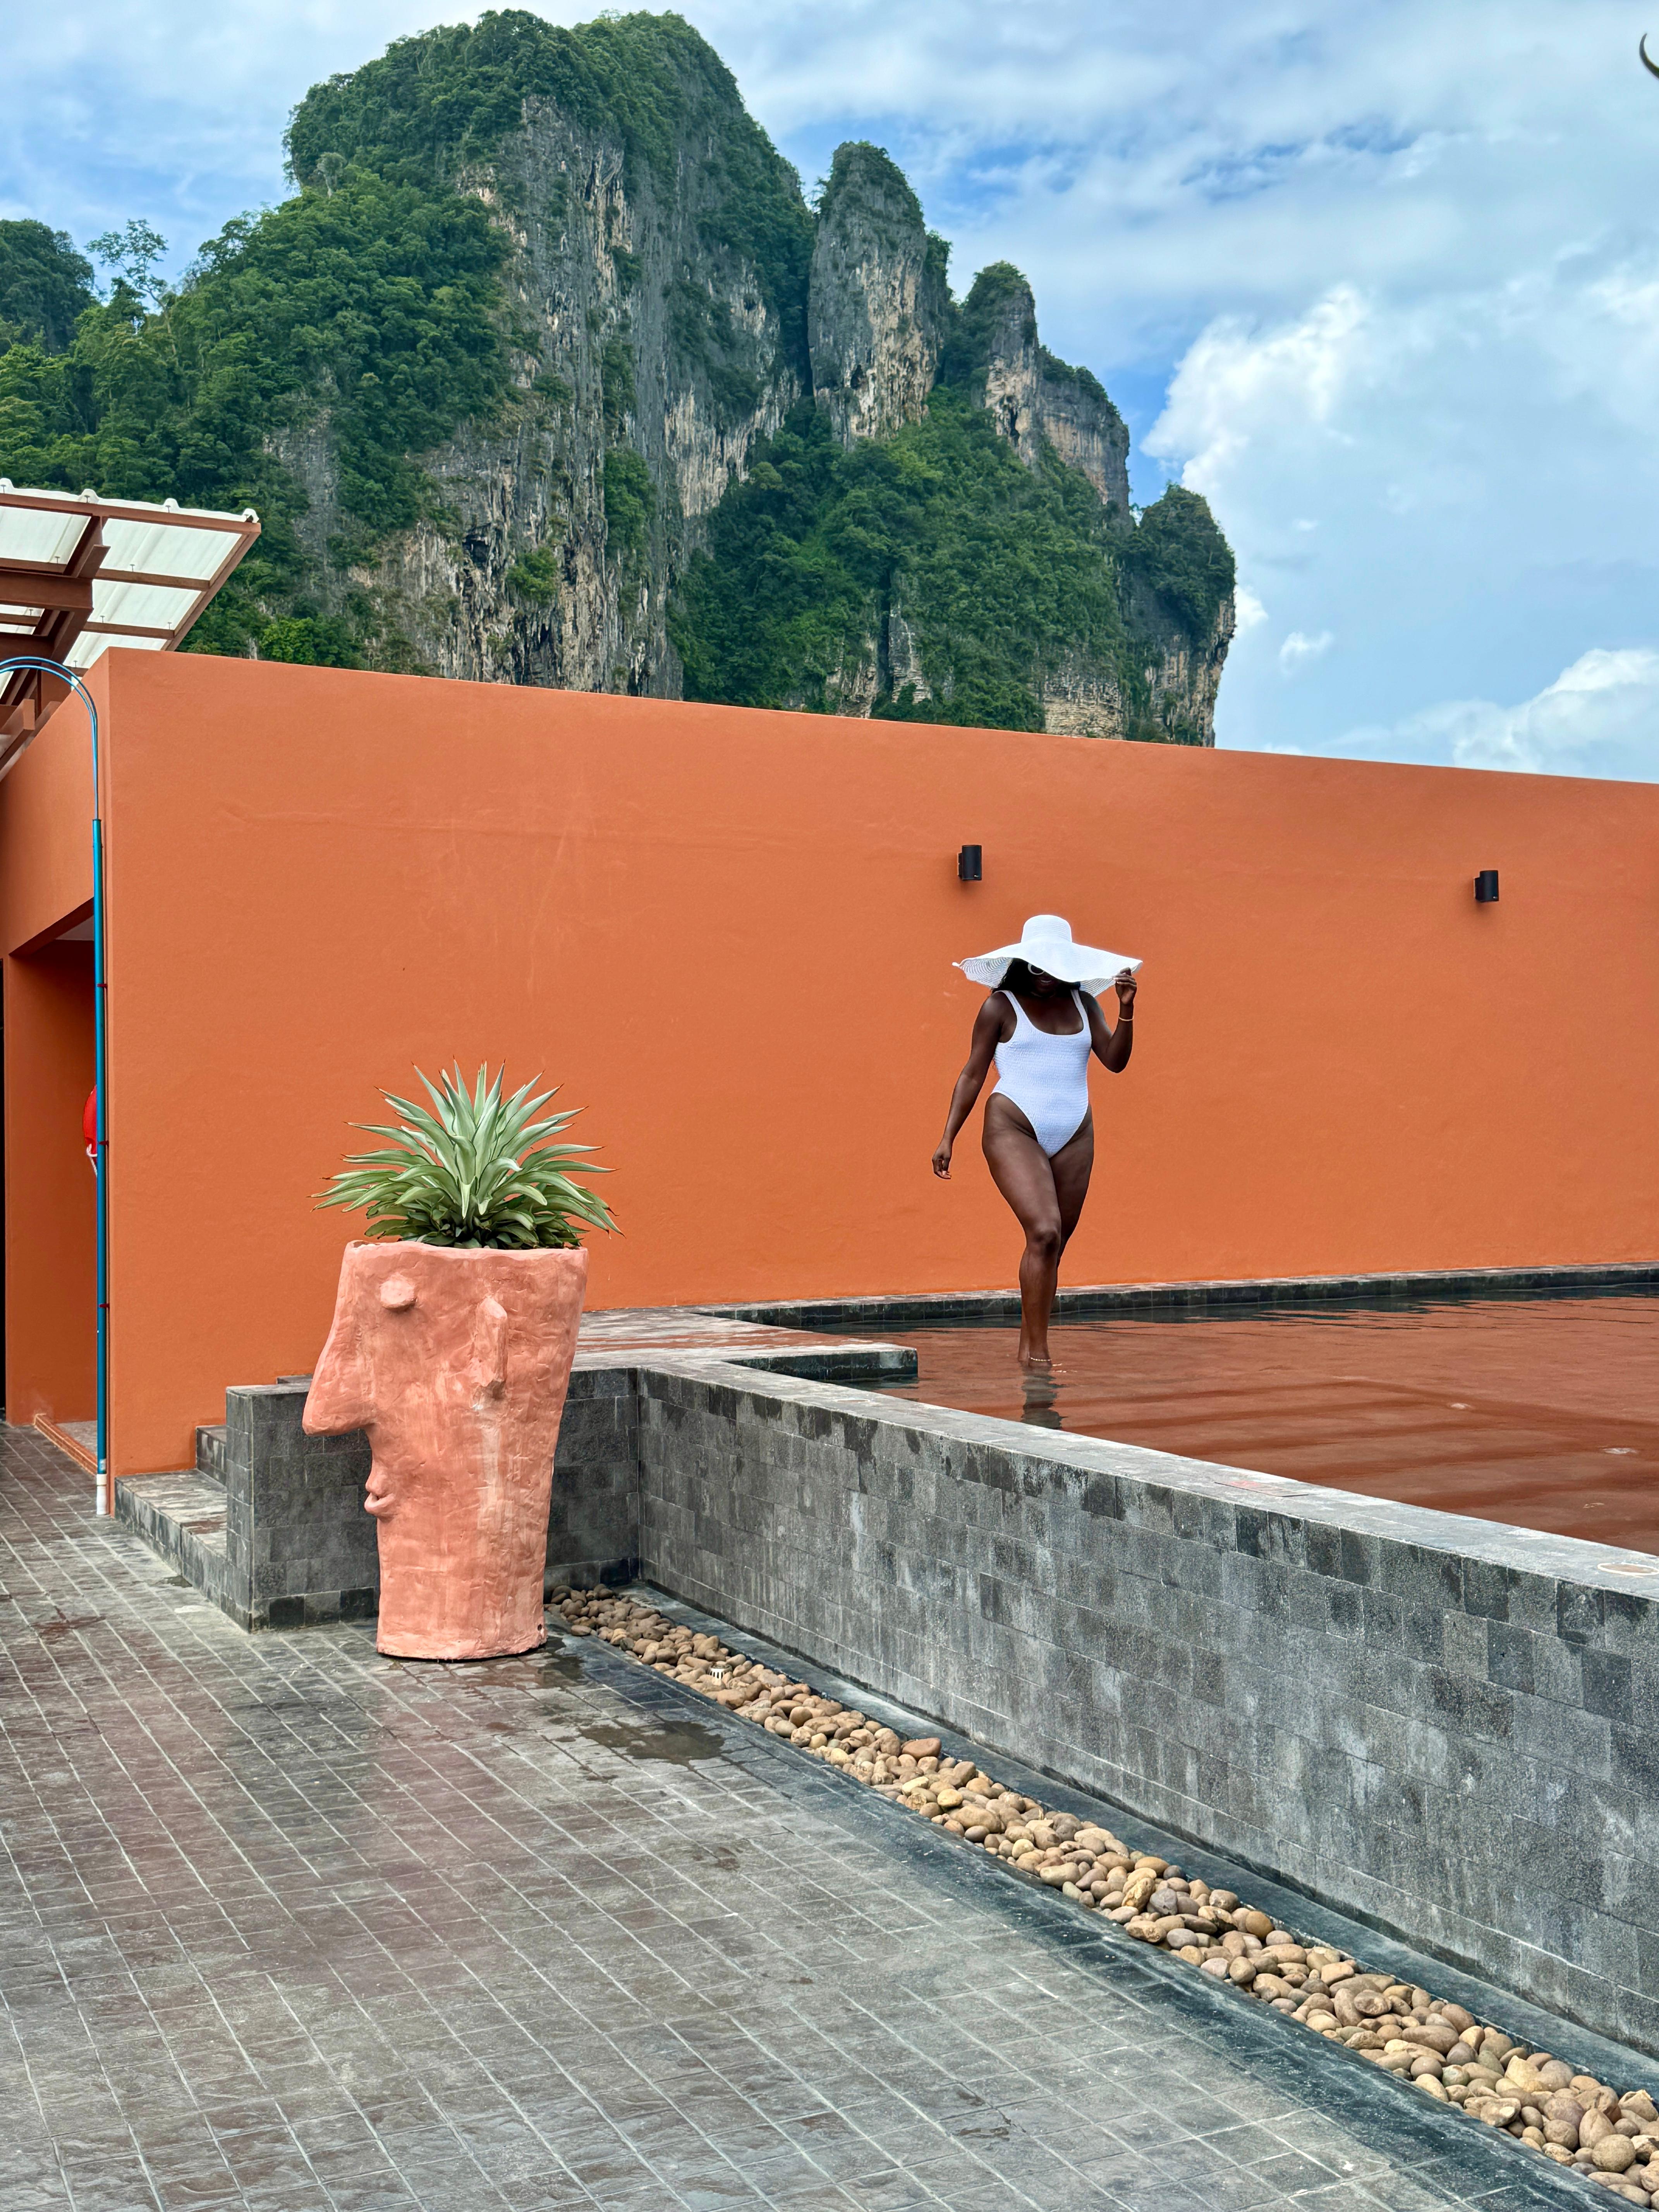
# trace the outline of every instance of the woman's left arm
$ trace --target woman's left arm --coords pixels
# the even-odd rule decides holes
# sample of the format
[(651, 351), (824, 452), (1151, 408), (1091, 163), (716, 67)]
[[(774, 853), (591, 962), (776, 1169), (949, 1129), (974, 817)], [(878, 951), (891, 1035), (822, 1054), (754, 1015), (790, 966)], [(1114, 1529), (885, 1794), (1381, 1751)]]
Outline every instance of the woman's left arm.
[(1118, 1002), (1118, 1019), (1115, 1027), (1109, 1028), (1100, 1002), (1090, 993), (1082, 994), (1090, 1024), (1093, 1053), (1111, 1073), (1121, 1073), (1129, 1061), (1133, 1042), (1133, 1010), (1137, 988), (1133, 972), (1125, 969), (1115, 980), (1115, 987)]

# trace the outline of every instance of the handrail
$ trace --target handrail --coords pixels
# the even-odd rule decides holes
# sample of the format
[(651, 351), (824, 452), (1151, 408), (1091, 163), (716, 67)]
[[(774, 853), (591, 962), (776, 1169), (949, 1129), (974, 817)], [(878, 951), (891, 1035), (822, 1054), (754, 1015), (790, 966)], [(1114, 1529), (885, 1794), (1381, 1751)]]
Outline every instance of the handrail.
[[(23, 670), (46, 674), (66, 684), (81, 698), (89, 717), (92, 750), (93, 931), (94, 968), (94, 1073), (96, 1109), (95, 1151), (97, 1248), (96, 1372), (96, 1515), (106, 1515), (112, 1510), (108, 1462), (109, 1300), (108, 1291), (108, 1116), (106, 985), (103, 854), (98, 713), (91, 696), (80, 677), (64, 664), (43, 656), (21, 655), (0, 659), (0, 678)], [(14, 762), (33, 739), (33, 732), (10, 756)]]

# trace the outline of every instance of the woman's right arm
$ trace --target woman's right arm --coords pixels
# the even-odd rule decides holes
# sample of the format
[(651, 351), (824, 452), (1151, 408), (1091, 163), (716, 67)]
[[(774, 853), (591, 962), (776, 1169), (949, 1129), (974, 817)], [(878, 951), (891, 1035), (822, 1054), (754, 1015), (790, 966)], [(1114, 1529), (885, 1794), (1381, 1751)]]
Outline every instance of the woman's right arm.
[(987, 999), (975, 1021), (969, 1057), (954, 1085), (943, 1139), (933, 1156), (932, 1164), (935, 1175), (948, 1181), (954, 1140), (980, 1096), (988, 1074), (1007, 1017), (1005, 1001), (999, 992)]

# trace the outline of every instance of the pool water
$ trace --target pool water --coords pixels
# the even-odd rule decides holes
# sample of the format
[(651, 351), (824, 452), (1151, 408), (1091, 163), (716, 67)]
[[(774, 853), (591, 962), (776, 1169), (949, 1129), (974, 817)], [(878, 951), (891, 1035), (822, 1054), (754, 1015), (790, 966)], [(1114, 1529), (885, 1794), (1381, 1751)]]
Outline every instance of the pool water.
[(917, 1378), (875, 1385), (886, 1395), (1123, 1442), (1379, 1498), (1659, 1553), (1659, 1296), (1570, 1295), (1229, 1310), (1190, 1318), (1178, 1310), (1056, 1324), (1052, 1329), (1053, 1375), (1024, 1375), (1016, 1362), (1016, 1326), (942, 1326), (882, 1333), (917, 1350)]

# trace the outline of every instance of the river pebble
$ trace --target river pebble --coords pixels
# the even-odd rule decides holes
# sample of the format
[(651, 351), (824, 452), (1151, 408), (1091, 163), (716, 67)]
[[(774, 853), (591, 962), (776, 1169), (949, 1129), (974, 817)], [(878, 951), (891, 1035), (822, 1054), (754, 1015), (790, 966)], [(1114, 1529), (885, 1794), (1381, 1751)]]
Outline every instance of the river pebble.
[(601, 1589), (554, 1591), (552, 1603), (574, 1636), (593, 1636), (832, 1765), (913, 1814), (1117, 1923), (1127, 1936), (1164, 1949), (1249, 2000), (1261, 2002), (1425, 2094), (1601, 2184), (1616, 2201), (1659, 2205), (1659, 2109), (1646, 2089), (1617, 2090), (1474, 2018), (1468, 2011), (1325, 1944), (1305, 1942), (1233, 1893), (1185, 1876), (1178, 1864), (1131, 1849), (1103, 1826), (1046, 1808), (992, 1778), (972, 1761), (948, 1759), (938, 1737), (908, 1738), (787, 1674), (732, 1651), (712, 1634), (695, 1632), (638, 1601)]

